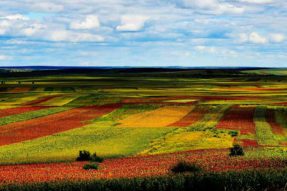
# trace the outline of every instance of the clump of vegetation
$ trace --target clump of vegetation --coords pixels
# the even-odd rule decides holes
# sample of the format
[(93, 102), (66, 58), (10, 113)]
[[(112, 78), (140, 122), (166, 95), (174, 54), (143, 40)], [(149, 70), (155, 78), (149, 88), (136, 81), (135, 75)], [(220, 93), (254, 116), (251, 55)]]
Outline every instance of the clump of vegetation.
[(99, 162), (100, 163), (104, 161), (105, 160), (101, 157), (99, 157), (95, 152), (91, 157), (91, 161), (95, 162)]
[(233, 138), (234, 137), (238, 136), (238, 131), (229, 131), (229, 136), (230, 134)]
[(87, 161), (91, 160), (91, 155), (89, 151), (83, 150), (81, 151), (79, 151), (79, 155), (76, 160), (79, 161)]
[(99, 166), (98, 168), (98, 164), (94, 163), (87, 163), (89, 164), (85, 164), (83, 167), (83, 169), (88, 170), (98, 170)]
[(176, 164), (176, 165), (171, 168), (171, 171), (174, 173), (183, 173), (190, 172), (194, 173), (197, 172), (201, 172), (202, 170), (202, 168), (198, 165), (193, 163), (189, 163), (184, 161), (181, 161)]
[(240, 144), (235, 144), (231, 149), (230, 147), (230, 152), (229, 156), (243, 156), (244, 154), (244, 152), (242, 146), (238, 145)]
[(104, 159), (100, 157), (95, 153), (91, 155), (89, 151), (83, 150), (81, 151), (79, 151), (79, 155), (76, 160), (79, 161), (88, 161), (99, 162), (99, 163), (103, 162)]

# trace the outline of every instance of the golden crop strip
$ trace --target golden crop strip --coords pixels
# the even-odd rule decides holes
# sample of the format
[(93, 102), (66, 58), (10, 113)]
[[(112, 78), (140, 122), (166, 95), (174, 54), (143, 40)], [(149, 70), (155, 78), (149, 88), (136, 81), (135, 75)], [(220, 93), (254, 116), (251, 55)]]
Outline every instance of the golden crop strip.
[(195, 106), (165, 106), (152, 111), (148, 111), (137, 114), (132, 115), (118, 122), (122, 123), (119, 125), (122, 127), (164, 127), (177, 121), (189, 113), (194, 107)]

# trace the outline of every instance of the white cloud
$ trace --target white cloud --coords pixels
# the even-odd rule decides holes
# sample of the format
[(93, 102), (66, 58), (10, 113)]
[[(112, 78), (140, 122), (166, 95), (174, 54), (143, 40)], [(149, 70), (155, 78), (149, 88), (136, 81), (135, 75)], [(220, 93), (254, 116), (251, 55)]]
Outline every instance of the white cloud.
[(121, 24), (116, 27), (116, 30), (119, 31), (133, 32), (142, 30), (144, 28), (145, 22), (150, 18), (146, 16), (134, 15), (124, 15), (126, 16), (122, 16), (121, 20)]
[(10, 60), (11, 58), (11, 57), (4, 55), (0, 55), (0, 61)]
[(236, 52), (233, 50), (231, 50), (226, 48), (218, 47), (208, 46), (198, 45), (200, 46), (196, 46), (193, 48), (197, 51), (201, 52), (205, 52), (213, 54), (220, 54), (226, 56), (237, 56), (237, 52)]
[(234, 5), (230, 3), (226, 3), (220, 2), (217, 0), (182, 0), (183, 5), (186, 7), (197, 8), (214, 12), (214, 13), (219, 14), (225, 13), (238, 14), (242, 13), (246, 10), (242, 7), (239, 7)]
[(239, 34), (239, 42), (245, 43), (243, 42), (248, 42), (256, 44), (264, 44), (268, 43), (268, 39), (265, 37), (261, 35), (256, 32), (252, 32), (248, 34), (244, 33)]
[(276, 33), (272, 33), (274, 34), (270, 34), (270, 40), (271, 42), (280, 43), (286, 40), (284, 39), (286, 38), (284, 34)]
[(212, 53), (215, 53), (216, 52), (216, 48), (215, 47), (211, 47), (203, 46), (199, 45), (201, 46), (195, 46), (195, 50), (200, 51)]
[(29, 20), (28, 19), (28, 18), (20, 14), (15, 14), (13, 15), (9, 15), (1, 17), (0, 18), (0, 35), (3, 35), (10, 31), (12, 28), (18, 26), (19, 23), (23, 23)]
[[(52, 23), (43, 24), (39, 21), (30, 19), (20, 14), (10, 15), (4, 17), (0, 17), (0, 35), (4, 35), (8, 34), (11, 36), (23, 36), (28, 37), (32, 39), (44, 40), (53, 41), (76, 42), (100, 42), (104, 41), (103, 36), (94, 34), (92, 33), (76, 32), (64, 29), (64, 26), (57, 23), (50, 24)], [(83, 22), (77, 23), (73, 26), (78, 29), (89, 29), (93, 27), (98, 27), (99, 23), (97, 17), (91, 16), (87, 16)]]
[(101, 25), (100, 24), (98, 17), (94, 15), (87, 15), (84, 20), (75, 21), (71, 22), (70, 27), (70, 28), (75, 29), (92, 29), (97, 28)]
[(269, 4), (275, 2), (272, 0), (240, 0), (240, 2), (254, 4)]
[(260, 44), (266, 44), (268, 41), (268, 39), (261, 35), (255, 32), (253, 32), (249, 34), (249, 41), (253, 43)]
[(39, 32), (41, 32), (44, 28), (45, 30), (46, 26), (39, 23), (32, 23), (32, 24), (28, 26), (23, 28), (20, 32), (24, 35), (27, 36), (31, 36), (38, 33)]
[(72, 42), (100, 42), (104, 41), (104, 38), (101, 36), (88, 33), (78, 33), (65, 30), (56, 30), (54, 31), (49, 31), (47, 36), (47, 40), (55, 41)]
[(284, 34), (276, 33), (272, 33), (268, 35), (264, 36), (256, 32), (255, 32), (248, 33), (243, 33), (239, 34), (239, 42), (243, 43), (247, 42), (257, 44), (266, 44), (271, 42), (276, 43), (280, 43), (284, 41), (285, 41), (285, 36)]
[(9, 15), (1, 18), (1, 19), (12, 20), (28, 20), (28, 18), (20, 14), (16, 14), (12, 15)]

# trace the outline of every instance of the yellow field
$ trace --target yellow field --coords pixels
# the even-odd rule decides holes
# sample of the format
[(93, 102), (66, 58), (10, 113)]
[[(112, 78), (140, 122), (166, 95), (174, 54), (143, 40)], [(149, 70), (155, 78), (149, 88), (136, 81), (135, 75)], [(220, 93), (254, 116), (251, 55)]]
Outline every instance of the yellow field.
[(214, 134), (214, 132), (206, 131), (199, 131), (185, 132), (186, 131), (172, 135), (166, 136), (165, 138), (158, 141), (151, 145), (151, 147), (147, 149), (140, 153), (141, 155), (154, 154), (169, 153), (173, 152), (189, 150), (208, 149), (215, 149), (228, 148), (232, 147), (233, 141), (235, 140), (231, 136), (226, 133), (222, 133)]
[(194, 102), (198, 100), (192, 99), (179, 99), (177, 100), (167, 100), (162, 102), (166, 102), (179, 103), (181, 103)]
[(157, 110), (148, 111), (132, 115), (118, 122), (122, 123), (119, 125), (122, 127), (164, 127), (175, 122), (179, 120), (190, 112), (194, 107), (195, 106), (166, 106), (156, 109)]
[(17, 105), (21, 105), (26, 103), (37, 99), (43, 95), (30, 95), (28, 96), (16, 98), (13, 98), (5, 100), (5, 102), (1, 102), (1, 106), (7, 106), (9, 107)]
[(79, 97), (80, 96), (67, 95), (69, 96), (64, 95), (66, 96), (56, 97), (54, 98), (45, 102), (44, 102), (39, 105), (48, 106), (65, 106), (63, 105), (67, 104), (75, 99)]

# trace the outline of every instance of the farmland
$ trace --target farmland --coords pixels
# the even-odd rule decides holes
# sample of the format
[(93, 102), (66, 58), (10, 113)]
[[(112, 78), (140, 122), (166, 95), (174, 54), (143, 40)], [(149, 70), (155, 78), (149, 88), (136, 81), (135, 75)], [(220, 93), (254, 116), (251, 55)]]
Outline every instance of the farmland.
[[(60, 181), (87, 181), (103, 179), (138, 178), (170, 176), (170, 167), (182, 160), (198, 164), (208, 173), (223, 173), (231, 171), (260, 170), (284, 170), (287, 166), (287, 70), (259, 69), (233, 69), (227, 70), (205, 69), (105, 69), (57, 68), (52, 70), (26, 70), (14, 72), (7, 69), (0, 69), (0, 81), (4, 82), (0, 86), (0, 186)], [(98, 170), (87, 171), (82, 168), (87, 162), (75, 162), (80, 150), (87, 150), (104, 158)], [(245, 155), (238, 157), (229, 157), (229, 150), (236, 143), (243, 147)]]

